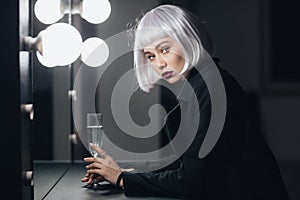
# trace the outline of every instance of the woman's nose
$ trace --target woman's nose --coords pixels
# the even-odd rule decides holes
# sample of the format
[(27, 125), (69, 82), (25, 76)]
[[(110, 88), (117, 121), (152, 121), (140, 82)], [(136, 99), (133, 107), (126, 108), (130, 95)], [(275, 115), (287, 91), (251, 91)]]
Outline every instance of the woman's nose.
[(165, 68), (167, 66), (167, 62), (166, 61), (162, 59), (158, 59), (158, 63), (156, 64), (158, 64), (158, 68), (161, 69)]

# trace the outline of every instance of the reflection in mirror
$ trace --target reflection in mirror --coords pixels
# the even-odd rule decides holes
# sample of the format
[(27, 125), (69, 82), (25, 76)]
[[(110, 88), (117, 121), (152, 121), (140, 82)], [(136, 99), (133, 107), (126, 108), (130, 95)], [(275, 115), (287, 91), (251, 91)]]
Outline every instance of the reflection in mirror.
[[(107, 51), (105, 55), (103, 53), (101, 62), (90, 60), (88, 55), (81, 56), (70, 65), (55, 67), (45, 67), (37, 58), (36, 53), (33, 53), (33, 97), (35, 105), (34, 111), (33, 132), (33, 155), (35, 170), (35, 181), (34, 190), (37, 199), (44, 197), (50, 189), (54, 187), (58, 182), (67, 172), (72, 163), (82, 162), (83, 157), (91, 156), (82, 142), (74, 126), (72, 111), (72, 105), (81, 94), (76, 93), (73, 89), (73, 83), (77, 72), (81, 67), (87, 68), (91, 71), (97, 68), (101, 71), (101, 66), (108, 60), (111, 55), (111, 47), (107, 42), (107, 46), (103, 45), (107, 39), (122, 32), (126, 31), (126, 26), (128, 22), (132, 22), (136, 17), (141, 14), (141, 10), (148, 9), (157, 5), (159, 1), (142, 2), (138, 0), (128, 0), (124, 1), (114, 0), (109, 0), (110, 4), (111, 13), (106, 16), (107, 20), (102, 20), (100, 24), (94, 22), (89, 19), (91, 12), (79, 13), (72, 15), (66, 11), (55, 23), (66, 23), (70, 24), (78, 30), (82, 38), (82, 42), (88, 41), (84, 44), (88, 44), (89, 38), (100, 38), (93, 41), (99, 42)], [(105, 85), (108, 85), (123, 73), (132, 68), (132, 51), (119, 57), (116, 61), (112, 63), (105, 77)], [(52, 24), (42, 23), (34, 12), (34, 6), (37, 1), (47, 1), (45, 0), (32, 0), (32, 36), (36, 36), (43, 30), (44, 30)], [(103, 101), (101, 103), (101, 96), (111, 88), (102, 85), (98, 88), (106, 88), (104, 92), (98, 91), (95, 98), (96, 104), (101, 111), (101, 106), (110, 105)], [(80, 4), (81, 0), (60, 0), (65, 4), (66, 10), (71, 8), (70, 2), (74, 5)], [(82, 121), (86, 123), (86, 119), (82, 118)], [(121, 156), (115, 158), (120, 160)], [(127, 44), (127, 40), (122, 41)], [(107, 120), (106, 123), (111, 123)]]
[[(70, 161), (70, 145), (68, 140), (68, 136), (70, 133), (70, 101), (68, 95), (68, 91), (70, 87), (70, 70), (68, 66), (49, 68), (45, 67), (39, 62), (35, 53), (33, 54), (33, 96), (35, 103), (35, 112), (33, 144), (34, 151), (33, 160), (59, 160)], [(49, 25), (44, 24), (39, 21), (34, 13), (32, 13), (33, 25), (32, 35), (38, 35), (41, 31), (46, 29)], [(68, 23), (68, 16), (64, 16), (59, 22)], [(34, 7), (36, 0), (32, 2)]]
[[(33, 145), (34, 173), (34, 195), (35, 199), (43, 199), (48, 193), (57, 183), (60, 179), (66, 173), (70, 166), (71, 160), (71, 146), (69, 140), (69, 136), (71, 132), (71, 124), (70, 99), (68, 92), (70, 89), (71, 82), (70, 73), (70, 66), (65, 66), (49, 68), (41, 64), (37, 57), (36, 53), (33, 53), (33, 97), (35, 104), (35, 114), (33, 124)], [(46, 29), (49, 25), (40, 22), (34, 13), (32, 13), (32, 35), (34, 36), (38, 35), (41, 31)], [(67, 15), (65, 15), (58, 22), (68, 23), (69, 19)], [(32, 0), (32, 11), (37, 0)]]

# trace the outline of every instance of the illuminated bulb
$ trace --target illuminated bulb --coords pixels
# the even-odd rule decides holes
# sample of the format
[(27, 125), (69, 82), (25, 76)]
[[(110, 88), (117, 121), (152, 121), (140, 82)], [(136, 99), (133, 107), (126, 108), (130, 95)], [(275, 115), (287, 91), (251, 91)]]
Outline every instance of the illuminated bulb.
[(107, 60), (109, 56), (109, 48), (107, 44), (102, 39), (95, 37), (91, 37), (84, 41), (82, 49), (81, 58), (82, 61), (87, 65), (91, 67), (97, 67), (103, 65)]
[(80, 34), (76, 28), (71, 25), (64, 23), (56, 23), (46, 28), (41, 34), (41, 43), (42, 47), (41, 54), (37, 53), (37, 57), (42, 64), (49, 67), (58, 66), (63, 66), (71, 64), (73, 62), (80, 56), (82, 44), (82, 39)]
[(107, 0), (83, 0), (82, 5), (81, 15), (82, 17), (83, 18), (89, 22), (94, 24), (98, 24), (103, 22), (109, 18), (111, 11), (111, 5), (109, 1)]
[(63, 5), (61, 4), (61, 0), (39, 0), (35, 3), (34, 10), (35, 14), (39, 21), (40, 21), (45, 24), (51, 24), (56, 22), (62, 18), (64, 14), (63, 9)]
[(36, 54), (37, 58), (42, 65), (50, 68), (53, 67), (57, 66), (58, 65), (53, 62), (50, 61), (52, 60), (47, 60), (47, 57), (43, 57), (39, 52), (40, 51), (36, 51)]
[(67, 6), (66, 2), (62, 0), (37, 0), (34, 7), (34, 11), (36, 16), (42, 23), (47, 24), (51, 24), (56, 22), (60, 20), (64, 15), (69, 13), (74, 14), (79, 14), (87, 21), (94, 24), (98, 24), (103, 22), (109, 18), (111, 11), (111, 3), (107, 0), (84, 0), (78, 4), (72, 4), (71, 11), (69, 6)]

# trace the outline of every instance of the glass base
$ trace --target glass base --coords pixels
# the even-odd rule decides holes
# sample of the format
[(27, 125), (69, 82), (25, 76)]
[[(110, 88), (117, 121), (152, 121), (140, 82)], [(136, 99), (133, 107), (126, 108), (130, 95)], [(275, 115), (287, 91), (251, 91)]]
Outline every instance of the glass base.
[(104, 185), (96, 183), (91, 183), (93, 184), (87, 184), (83, 187), (90, 189), (97, 190), (105, 190), (108, 188)]

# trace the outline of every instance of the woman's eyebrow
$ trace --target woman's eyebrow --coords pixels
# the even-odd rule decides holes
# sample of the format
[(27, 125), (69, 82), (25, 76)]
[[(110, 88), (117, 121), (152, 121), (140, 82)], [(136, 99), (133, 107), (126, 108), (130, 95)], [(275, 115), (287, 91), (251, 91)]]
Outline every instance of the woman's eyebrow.
[(157, 49), (161, 46), (166, 43), (169, 43), (169, 41), (162, 41), (162, 42), (156, 45), (155, 48), (156, 49)]
[[(169, 43), (169, 41), (163, 41), (161, 42), (154, 47), (155, 49), (159, 49), (160, 47), (161, 46), (166, 43)], [(149, 51), (144, 51), (145, 56), (147, 54), (151, 54), (151, 52)]]
[(151, 52), (147, 51), (145, 52), (144, 53), (145, 57), (147, 54), (153, 54)]

